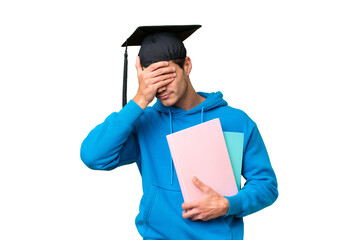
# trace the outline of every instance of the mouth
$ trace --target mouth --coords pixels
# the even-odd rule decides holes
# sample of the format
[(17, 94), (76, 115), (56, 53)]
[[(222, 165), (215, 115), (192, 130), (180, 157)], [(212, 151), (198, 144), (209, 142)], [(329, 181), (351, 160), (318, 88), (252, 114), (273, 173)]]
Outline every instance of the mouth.
[(158, 96), (158, 98), (163, 99), (165, 99), (169, 97), (170, 93), (168, 94), (164, 94), (160, 96)]

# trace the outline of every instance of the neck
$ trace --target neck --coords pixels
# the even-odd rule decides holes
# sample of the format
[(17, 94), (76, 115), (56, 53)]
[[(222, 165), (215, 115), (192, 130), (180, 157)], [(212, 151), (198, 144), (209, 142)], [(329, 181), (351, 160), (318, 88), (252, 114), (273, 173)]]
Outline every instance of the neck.
[(194, 89), (190, 81), (189, 82), (188, 87), (184, 94), (181, 98), (174, 106), (185, 110), (186, 111), (187, 111), (193, 108), (198, 105), (203, 101), (205, 100), (205, 98), (199, 95)]

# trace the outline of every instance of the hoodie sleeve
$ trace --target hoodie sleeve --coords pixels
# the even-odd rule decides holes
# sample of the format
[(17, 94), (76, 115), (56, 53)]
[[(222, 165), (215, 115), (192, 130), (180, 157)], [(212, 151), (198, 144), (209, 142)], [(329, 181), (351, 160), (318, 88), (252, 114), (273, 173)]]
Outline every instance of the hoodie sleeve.
[(114, 112), (107, 117), (104, 122), (96, 126), (87, 136), (82, 143), (80, 152), (80, 156), (85, 165), (94, 170), (111, 170), (119, 166), (136, 162), (139, 164), (140, 158), (140, 151), (135, 126), (136, 120), (143, 114), (144, 110), (131, 99), (119, 112)]
[(237, 217), (242, 217), (256, 212), (274, 203), (278, 196), (277, 183), (276, 177), (271, 165), (269, 157), (262, 138), (256, 124), (254, 123), (251, 129), (249, 139), (245, 148), (243, 162), (243, 169), (242, 174), (246, 180), (244, 187), (234, 196), (225, 196), (229, 202), (229, 208), (225, 217), (229, 215), (233, 215)]

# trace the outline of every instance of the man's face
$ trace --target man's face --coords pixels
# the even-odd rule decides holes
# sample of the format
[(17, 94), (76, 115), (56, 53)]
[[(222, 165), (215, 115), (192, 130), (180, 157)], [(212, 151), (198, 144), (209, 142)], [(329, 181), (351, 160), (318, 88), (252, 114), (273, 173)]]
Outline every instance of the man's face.
[(175, 67), (175, 71), (176, 75), (174, 80), (170, 83), (158, 89), (157, 93), (156, 94), (157, 99), (159, 99), (163, 105), (168, 107), (171, 106), (177, 106), (177, 104), (181, 101), (179, 100), (183, 100), (188, 89), (188, 84), (189, 78), (187, 74), (186, 73), (187, 63), (185, 63), (184, 69), (183, 69), (172, 61), (169, 61), (169, 66), (174, 67)]

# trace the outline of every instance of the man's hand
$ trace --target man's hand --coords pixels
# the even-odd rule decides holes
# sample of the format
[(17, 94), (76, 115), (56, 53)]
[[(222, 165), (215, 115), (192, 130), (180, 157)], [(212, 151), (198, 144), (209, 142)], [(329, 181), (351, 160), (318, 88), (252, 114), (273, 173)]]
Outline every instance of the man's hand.
[(203, 183), (195, 177), (193, 179), (193, 183), (203, 192), (203, 196), (197, 200), (191, 202), (183, 203), (182, 208), (184, 209), (183, 214), (183, 218), (190, 218), (191, 221), (199, 220), (206, 221), (220, 216), (224, 216), (228, 212), (229, 204), (228, 200)]
[(139, 87), (136, 95), (133, 99), (138, 105), (144, 109), (148, 106), (154, 98), (158, 89), (168, 84), (174, 80), (176, 75), (174, 67), (169, 67), (169, 63), (165, 61), (157, 62), (152, 64), (148, 67), (143, 70), (141, 65), (139, 56), (137, 56), (136, 63), (137, 75), (139, 82)]

